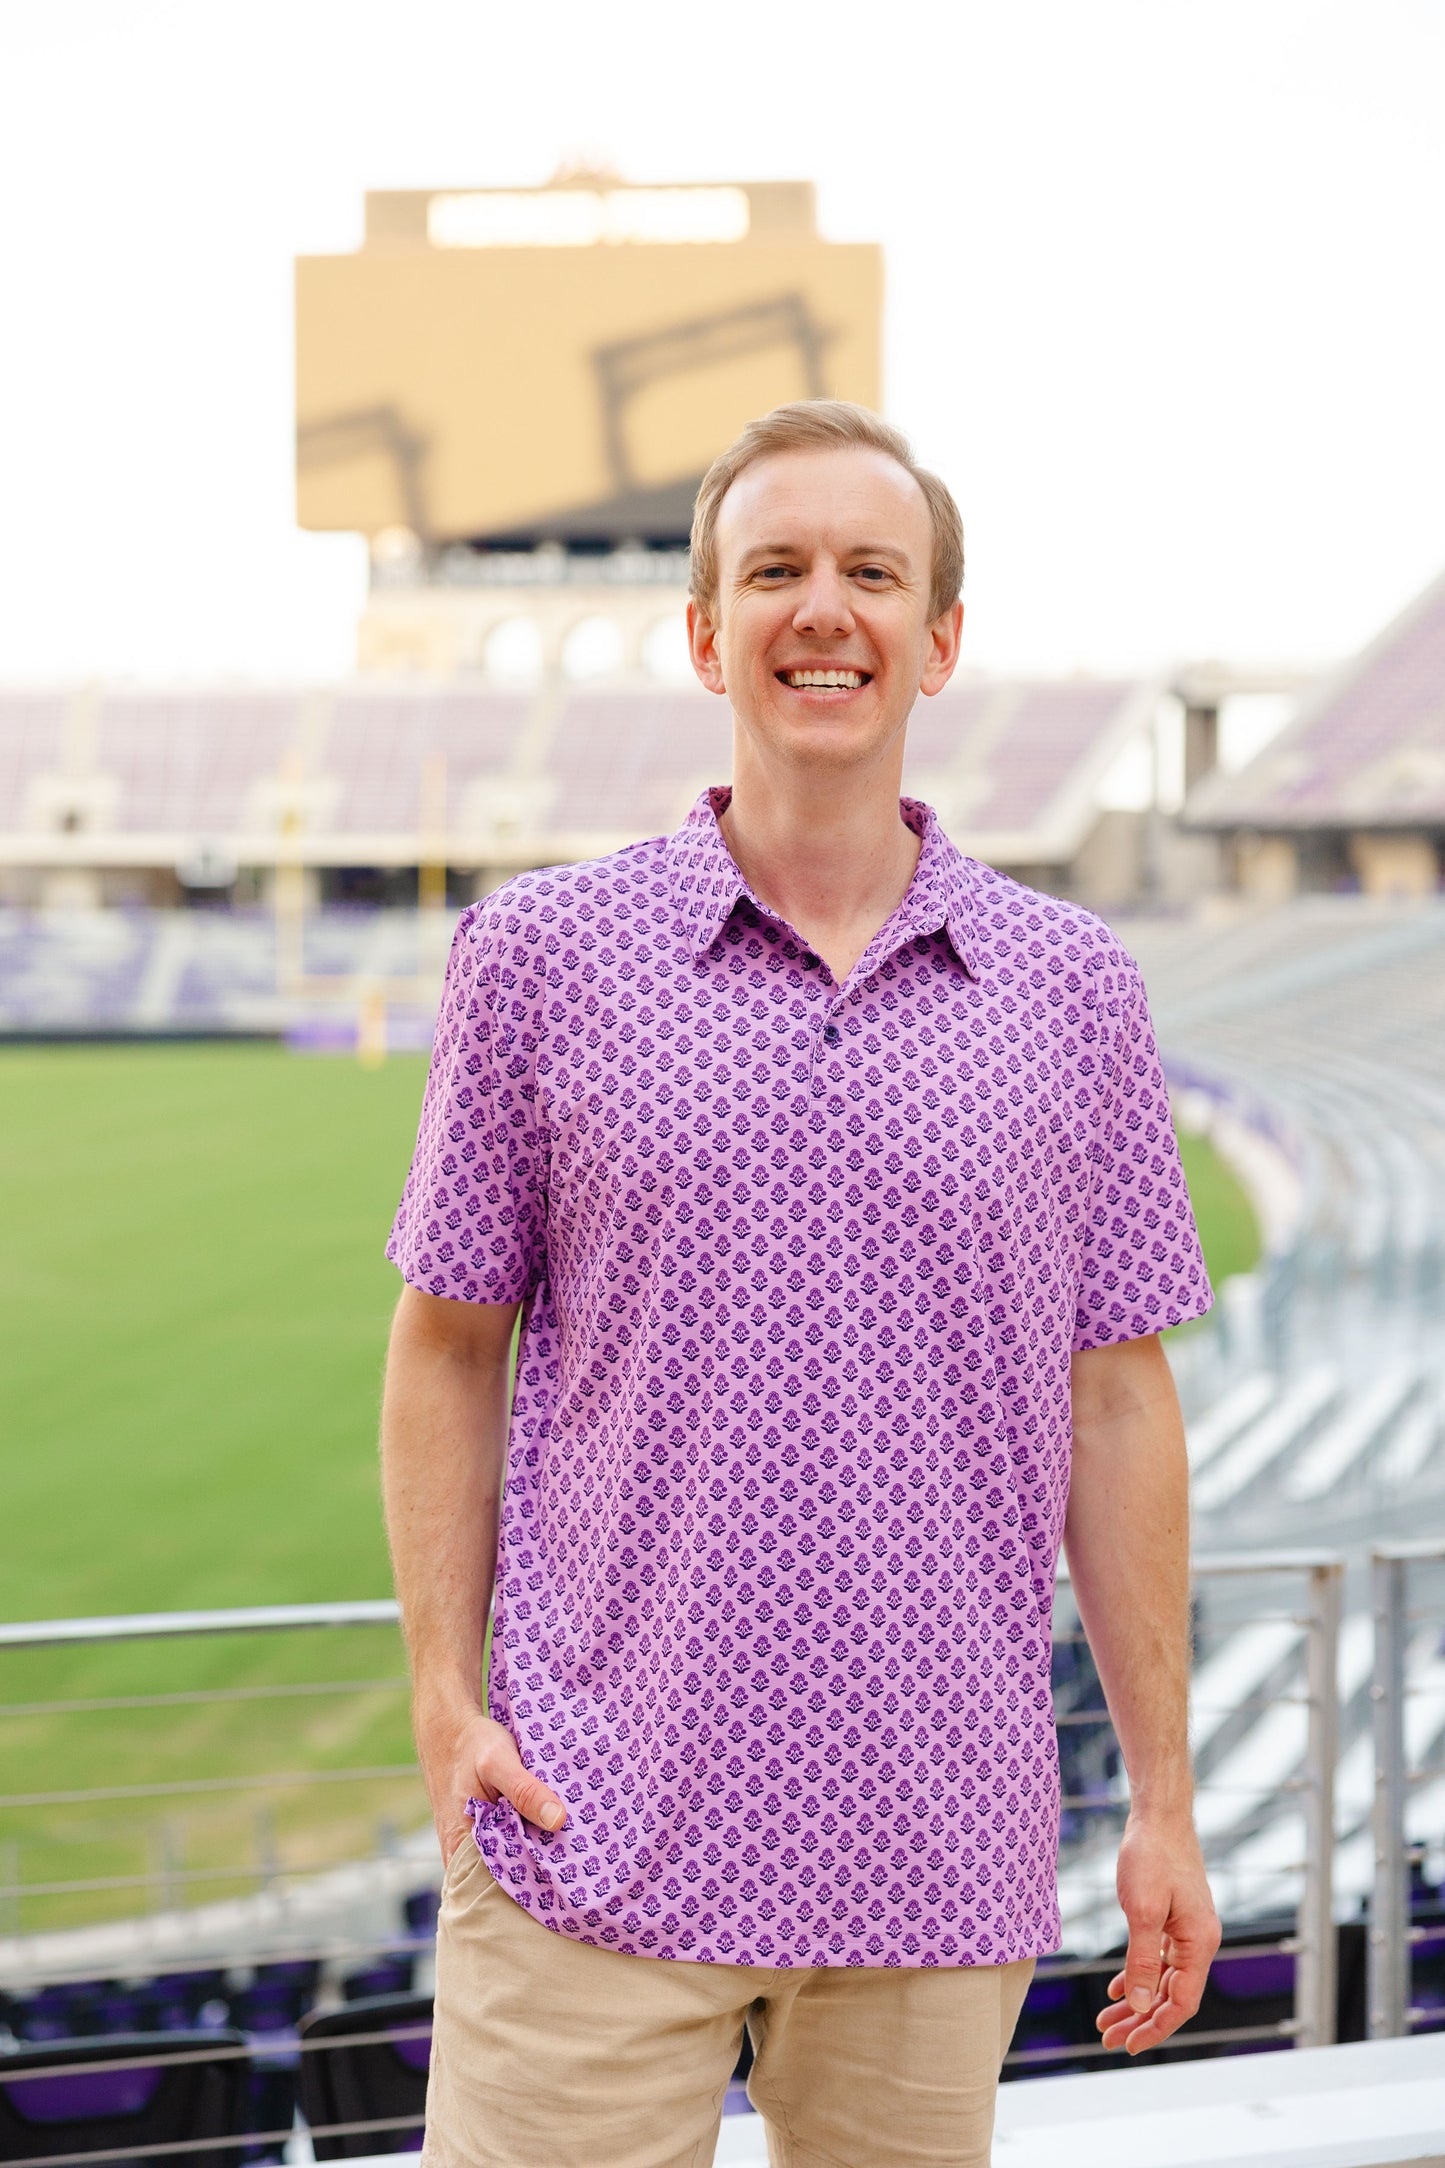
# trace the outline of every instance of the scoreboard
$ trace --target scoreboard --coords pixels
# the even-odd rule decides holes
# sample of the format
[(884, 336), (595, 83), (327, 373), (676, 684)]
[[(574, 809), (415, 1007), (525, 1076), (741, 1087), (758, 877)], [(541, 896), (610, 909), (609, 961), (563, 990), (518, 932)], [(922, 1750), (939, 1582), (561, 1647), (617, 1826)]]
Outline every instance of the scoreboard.
[(542, 188), (384, 192), (367, 196), (364, 245), (352, 254), (303, 257), (296, 264), (297, 510), (302, 527), (321, 530), (410, 530), (423, 546), (685, 540), (696, 486), (709, 463), (749, 418), (787, 400), (828, 395), (879, 405), (882, 257), (876, 244), (834, 244), (819, 238), (810, 183), (627, 187), (610, 176), (578, 174)]

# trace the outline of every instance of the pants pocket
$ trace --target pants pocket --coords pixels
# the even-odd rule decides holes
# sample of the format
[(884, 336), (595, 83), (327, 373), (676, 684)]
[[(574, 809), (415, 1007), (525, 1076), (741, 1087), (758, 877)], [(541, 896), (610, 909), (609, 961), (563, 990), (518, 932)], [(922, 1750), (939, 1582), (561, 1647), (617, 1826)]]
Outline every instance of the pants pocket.
[(445, 1863), (442, 1881), (443, 1892), (450, 1889), (480, 1855), (473, 1829), (469, 1826)]

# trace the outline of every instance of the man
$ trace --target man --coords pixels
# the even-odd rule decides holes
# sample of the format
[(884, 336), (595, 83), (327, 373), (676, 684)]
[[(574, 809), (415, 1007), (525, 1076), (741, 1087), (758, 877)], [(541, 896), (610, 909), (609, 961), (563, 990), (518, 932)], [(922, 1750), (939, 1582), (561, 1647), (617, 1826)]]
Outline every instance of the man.
[[(1107, 2046), (1152, 2047), (1194, 2011), (1219, 1936), (1192, 1824), (1186, 1732), (1186, 1467), (1177, 1405), (1156, 1333), (1210, 1302), (1137, 969), (1101, 923), (964, 858), (899, 784), (909, 710), (946, 684), (960, 652), (962, 535), (953, 499), (876, 415), (826, 401), (784, 408), (752, 425), (707, 475), (696, 505), (689, 631), (697, 676), (732, 705), (734, 782), (705, 792), (681, 830), (595, 863), (522, 875), (463, 915), (449, 969), (416, 1154), (389, 1251), (404, 1273), (382, 1417), (386, 1511), (412, 1663), (418, 1745), (446, 1861), (426, 2150), (432, 2164), (669, 2168), (708, 2163), (745, 2021), (774, 2164), (987, 2163), (997, 2074), (1036, 1958), (1057, 1948), (1058, 1755), (1049, 1694), (1051, 1598), (1065, 1515), (1072, 1578), (1132, 1781), (1117, 1878), (1130, 1944), (1100, 2027)], [(486, 1714), (480, 1672), (495, 1564), (496, 1607)], [(522, 1316), (509, 1432), (507, 1351)]]

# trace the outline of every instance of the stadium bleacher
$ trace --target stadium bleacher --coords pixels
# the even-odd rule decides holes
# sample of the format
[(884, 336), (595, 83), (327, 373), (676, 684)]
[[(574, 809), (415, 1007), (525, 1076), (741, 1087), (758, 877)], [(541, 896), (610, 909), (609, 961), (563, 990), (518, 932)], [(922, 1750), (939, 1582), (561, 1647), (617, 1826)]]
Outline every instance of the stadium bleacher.
[[(335, 687), (0, 694), (0, 860), (16, 868), (84, 863), (88, 844), (98, 865), (173, 870), (206, 845), (239, 866), (269, 867), (284, 834), (316, 865), (408, 865), (441, 848), (455, 866), (506, 868), (605, 851), (676, 825), (703, 784), (729, 772), (730, 740), (726, 704), (700, 690), (645, 681), (569, 685), (551, 678), (533, 690), (376, 679)], [(1159, 695), (1151, 684), (1080, 679), (1046, 683), (969, 680), (920, 705), (911, 729), (904, 786), (929, 800), (978, 855), (1008, 863), (1067, 864), (1096, 820), (1095, 786), (1122, 746), (1145, 726)]]
[(7, 690), (0, 694), (0, 832), (19, 831), (39, 825), (46, 809), (36, 800), (35, 786), (39, 779), (63, 766), (65, 756), (64, 735), (69, 700), (62, 692)]
[(1294, 1457), (1281, 1489), (1288, 1500), (1315, 1501), (1330, 1494), (1386, 1436), (1397, 1437), (1404, 1415), (1426, 1397), (1429, 1375), (1419, 1364), (1392, 1363), (1348, 1402), (1338, 1418), (1316, 1434)]
[(95, 711), (93, 751), (94, 774), (115, 785), (113, 825), (121, 831), (193, 838), (226, 836), (244, 821), (249, 795), (257, 781), (275, 773), (296, 736), (299, 702), (294, 694), (231, 692), (218, 715), (209, 694), (110, 693), (101, 698)]
[(667, 831), (707, 782), (725, 776), (732, 761), (726, 704), (697, 687), (649, 694), (642, 700), (624, 690), (575, 690), (564, 698), (548, 745), (546, 767), (557, 780), (551, 820), (558, 831), (638, 837)]
[[(500, 691), (460, 691), (450, 688), (369, 691), (358, 687), (342, 691), (328, 706), (323, 738), (313, 757), (323, 788), (324, 824), (336, 835), (362, 837), (415, 832), (440, 813), (449, 833), (466, 832), (467, 791), (474, 782), (508, 773), (530, 712), (527, 695)], [(434, 762), (445, 783), (445, 801), (434, 810), (422, 804), (428, 768)], [(299, 766), (302, 748), (292, 747)]]
[[(1225, 1628), (1197, 1666), (1194, 1678), (1194, 1757), (1199, 1776), (1196, 1817), (1220, 1913), (1240, 1930), (1268, 1920), (1292, 1903), (1306, 1846), (1303, 1799), (1306, 1684), (1298, 1631), (1283, 1619)], [(1339, 1644), (1339, 1698), (1344, 1744), (1336, 1775), (1336, 1896), (1341, 1908), (1361, 1908), (1370, 1888), (1375, 1863), (1371, 1832), (1375, 1766), (1370, 1737), (1371, 1621), (1362, 1613), (1345, 1620)], [(1111, 1885), (1117, 1832), (1102, 1826), (1068, 1851), (1061, 1864), (1060, 1895), (1066, 1941), (1080, 1955), (1100, 1949), (1117, 1919)], [(1409, 1752), (1415, 1766), (1437, 1765), (1445, 1738), (1445, 1657), (1438, 1628), (1415, 1637), (1407, 1663)], [(1422, 1827), (1445, 1806), (1445, 1779), (1435, 1780), (1432, 1797), (1414, 1803)]]
[[(1223, 1302), (1219, 1321), (1174, 1350), (1186, 1394), (1196, 1547), (1232, 1553), (1318, 1543), (1354, 1552), (1363, 1532), (1408, 1536), (1445, 1518), (1445, 1355), (1438, 1327), (1445, 1211), (1445, 905), (1316, 895), (1263, 912), (1124, 921), (1120, 930), (1142, 963), (1166, 1057), (1190, 1088), (1203, 1078), (1296, 1165), (1296, 1208), (1259, 1266), (1255, 1303)], [(1195, 1679), (1194, 1748), (1201, 1777), (1200, 1816), (1221, 1909), (1241, 1926), (1286, 1904), (1306, 1849), (1303, 1709), (1309, 1692), (1296, 1620), (1231, 1618), (1226, 1610), (1208, 1620)], [(1336, 1894), (1346, 1908), (1364, 1903), (1375, 1868), (1370, 1618), (1352, 1607), (1340, 1635)], [(1414, 1637), (1406, 1661), (1407, 1754), (1424, 1776), (1410, 1803), (1412, 1829), (1445, 1828), (1445, 1780), (1429, 1777), (1445, 1749), (1445, 1662), (1438, 1625)], [(1071, 1947), (1088, 1952), (1111, 1918), (1111, 1835), (1102, 1830), (1077, 1845), (1063, 1872), (1065, 1931)]]
[(1308, 826), (1323, 821), (1445, 825), (1445, 578), (1441, 576), (1340, 673), (1303, 704), (1297, 716), (1254, 761), (1233, 776), (1217, 775), (1201, 785), (1190, 806), (1190, 819), (1202, 825)]
[(1332, 1367), (1321, 1364), (1272, 1393), (1268, 1408), (1202, 1471), (1196, 1469), (1192, 1489), (1195, 1511), (1207, 1514), (1219, 1506), (1236, 1504), (1246, 1491), (1286, 1453), (1293, 1465), (1302, 1446), (1309, 1440), (1320, 1421), (1339, 1405), (1343, 1396), (1343, 1381)]
[(1154, 696), (1137, 683), (1081, 679), (1044, 683), (949, 686), (931, 702), (920, 702), (910, 722), (907, 771), (921, 795), (947, 809), (946, 825), (981, 857), (1008, 857), (1020, 851), (1017, 839), (1004, 851), (984, 847), (983, 839), (1036, 837), (1037, 860), (1073, 856), (1091, 814), (1093, 790), (1104, 768), (1138, 726), (1141, 706)]

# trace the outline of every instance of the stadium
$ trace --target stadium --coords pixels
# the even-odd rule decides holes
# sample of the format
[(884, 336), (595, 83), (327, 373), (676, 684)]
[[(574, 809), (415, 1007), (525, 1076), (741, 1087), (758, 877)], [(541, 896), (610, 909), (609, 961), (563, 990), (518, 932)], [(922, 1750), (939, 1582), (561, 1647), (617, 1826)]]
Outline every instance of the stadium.
[[(593, 858), (673, 828), (731, 758), (727, 710), (692, 679), (682, 638), (690, 504), (706, 464), (749, 415), (800, 396), (881, 402), (882, 251), (822, 239), (803, 182), (638, 187), (577, 169), (545, 189), (401, 190), (368, 196), (362, 247), (296, 263), (296, 515), (305, 529), (366, 536), (371, 570), (352, 674), (333, 682), (11, 683), (0, 691), (0, 1064), (7, 1081), (16, 1525), (23, 1527), (0, 1644), (6, 1772), (0, 1822), (0, 2160), (199, 2153), (217, 2163), (370, 2157), (421, 2142), (440, 1863), (413, 1755), (371, 1463), (378, 1373), (395, 1285), (379, 1247), (405, 1168), (455, 915), (520, 870)], [(910, 722), (905, 782), (972, 856), (1105, 916), (1143, 966), (1218, 1304), (1169, 1343), (1188, 1426), (1197, 1555), (1195, 1729), (1200, 1828), (1226, 1936), (1198, 2022), (1136, 2073), (1102, 2077), (1095, 2021), (1121, 1940), (1111, 1876), (1128, 1786), (1066, 1580), (1055, 1617), (1054, 1688), (1064, 1773), (1063, 1953), (1040, 1966), (1008, 2062), (999, 2130), (1021, 2164), (1042, 2159), (1089, 2085), (1129, 2146), (1117, 2087), (1169, 2080), (1164, 2105), (1248, 2100), (1250, 2057), (1373, 2042), (1403, 2084), (1424, 2066), (1387, 2059), (1445, 2024), (1445, 577), (1328, 672), (1191, 659), (1133, 677), (960, 674)], [(718, 2161), (761, 2161), (743, 2058), (727, 2101)], [(1222, 758), (1232, 715), (1267, 698), (1288, 718), (1248, 760)]]

